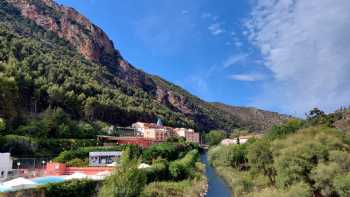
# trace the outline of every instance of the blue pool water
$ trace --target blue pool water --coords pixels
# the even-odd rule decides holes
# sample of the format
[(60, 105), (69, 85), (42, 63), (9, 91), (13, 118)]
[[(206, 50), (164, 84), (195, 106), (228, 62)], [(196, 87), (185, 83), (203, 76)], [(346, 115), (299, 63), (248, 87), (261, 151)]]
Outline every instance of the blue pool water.
[(6, 187), (7, 186), (0, 185), (0, 192), (5, 192), (10, 191), (10, 188)]
[(40, 185), (44, 185), (50, 183), (56, 183), (63, 182), (65, 181), (63, 177), (52, 176), (48, 176), (46, 177), (41, 177), (33, 179), (31, 180), (34, 182)]

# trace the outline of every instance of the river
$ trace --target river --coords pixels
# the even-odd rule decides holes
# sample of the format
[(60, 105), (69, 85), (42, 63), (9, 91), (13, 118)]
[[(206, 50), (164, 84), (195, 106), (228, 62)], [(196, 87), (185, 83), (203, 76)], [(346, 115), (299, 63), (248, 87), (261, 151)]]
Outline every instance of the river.
[(230, 189), (222, 178), (218, 176), (212, 166), (210, 166), (208, 160), (206, 151), (200, 155), (201, 162), (202, 161), (205, 165), (206, 163), (206, 175), (208, 179), (208, 191), (206, 197), (231, 197), (231, 193)]

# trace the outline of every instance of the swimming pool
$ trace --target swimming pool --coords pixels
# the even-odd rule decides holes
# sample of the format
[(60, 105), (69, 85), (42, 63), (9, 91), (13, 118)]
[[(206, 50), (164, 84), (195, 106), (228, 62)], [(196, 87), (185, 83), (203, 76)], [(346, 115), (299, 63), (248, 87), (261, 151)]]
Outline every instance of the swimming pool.
[(46, 177), (41, 177), (32, 179), (32, 181), (38, 184), (39, 185), (43, 185), (51, 183), (58, 183), (66, 181), (64, 179), (64, 177), (56, 176), (48, 176)]
[(0, 186), (0, 192), (7, 192), (12, 190), (8, 187), (1, 185)]

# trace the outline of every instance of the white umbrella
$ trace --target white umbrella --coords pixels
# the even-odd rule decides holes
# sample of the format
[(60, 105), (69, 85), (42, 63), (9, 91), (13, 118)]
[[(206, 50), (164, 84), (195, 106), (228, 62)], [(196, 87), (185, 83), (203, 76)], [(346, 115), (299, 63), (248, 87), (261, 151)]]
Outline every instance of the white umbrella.
[(88, 176), (90, 179), (95, 180), (104, 180), (106, 177), (111, 175), (112, 173), (112, 172), (105, 170), (107, 171), (103, 171), (98, 173), (97, 174)]
[(118, 165), (117, 162), (114, 162), (110, 164), (107, 164), (108, 167), (116, 167)]
[(20, 177), (15, 179), (14, 179), (3, 183), (4, 186), (7, 187), (14, 189), (21, 189), (33, 187), (37, 185), (36, 183), (28, 179), (27, 179)]
[(151, 166), (145, 163), (141, 163), (138, 167), (138, 169), (141, 169), (150, 168)]
[(65, 176), (65, 180), (79, 179), (83, 179), (88, 177), (86, 174), (77, 172), (75, 173), (73, 173), (73, 174), (66, 177)]
[(103, 171), (98, 173), (97, 172), (96, 176), (107, 176), (111, 175), (111, 172), (109, 171)]

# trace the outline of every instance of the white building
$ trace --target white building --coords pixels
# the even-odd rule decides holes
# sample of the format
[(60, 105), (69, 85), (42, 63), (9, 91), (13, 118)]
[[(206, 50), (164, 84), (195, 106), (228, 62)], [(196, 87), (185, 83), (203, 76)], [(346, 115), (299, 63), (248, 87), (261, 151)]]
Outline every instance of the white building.
[(12, 162), (13, 164), (10, 153), (0, 153), (0, 181), (3, 180), (7, 179), (9, 172), (13, 171), (12, 170)]
[(118, 161), (122, 155), (122, 151), (109, 151), (105, 152), (90, 152), (89, 155), (89, 166), (106, 166), (113, 163), (114, 162)]

